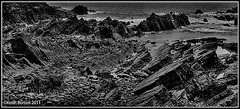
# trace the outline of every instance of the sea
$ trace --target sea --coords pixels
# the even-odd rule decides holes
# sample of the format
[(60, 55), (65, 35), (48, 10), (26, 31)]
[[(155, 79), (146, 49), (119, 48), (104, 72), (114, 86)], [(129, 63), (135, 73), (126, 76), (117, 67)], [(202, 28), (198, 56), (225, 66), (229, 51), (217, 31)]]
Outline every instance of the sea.
[(199, 9), (206, 13), (219, 11), (226, 12), (227, 9), (230, 9), (238, 6), (237, 2), (204, 2), (206, 3), (198, 2), (194, 2), (188, 1), (190, 2), (176, 2), (178, 3), (172, 2), (122, 2), (124, 3), (118, 2), (67, 2), (46, 2), (50, 5), (53, 6), (57, 6), (70, 10), (74, 8), (76, 6), (81, 5), (86, 7), (90, 10), (94, 10), (97, 12), (90, 12), (87, 14), (78, 16), (79, 18), (83, 18), (87, 20), (90, 19), (102, 20), (106, 18), (106, 17), (110, 17), (113, 19), (131, 21), (142, 21), (142, 20), (147, 18), (148, 17), (153, 13), (160, 15), (172, 12), (178, 14), (176, 13), (194, 14), (197, 9)]

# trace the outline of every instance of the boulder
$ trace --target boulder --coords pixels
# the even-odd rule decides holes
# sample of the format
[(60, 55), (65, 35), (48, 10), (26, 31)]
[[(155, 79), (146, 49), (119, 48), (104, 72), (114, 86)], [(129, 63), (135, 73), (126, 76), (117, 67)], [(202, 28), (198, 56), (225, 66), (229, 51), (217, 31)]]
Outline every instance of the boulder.
[(204, 22), (208, 22), (208, 21), (205, 17), (203, 20)]
[(88, 10), (87, 7), (86, 7), (79, 5), (75, 7), (70, 11), (74, 12), (74, 13), (79, 15), (88, 14)]
[(227, 24), (223, 24), (223, 26), (232, 26), (230, 24), (226, 23)]
[(203, 11), (202, 11), (198, 9), (197, 9), (195, 13), (196, 14), (203, 14)]

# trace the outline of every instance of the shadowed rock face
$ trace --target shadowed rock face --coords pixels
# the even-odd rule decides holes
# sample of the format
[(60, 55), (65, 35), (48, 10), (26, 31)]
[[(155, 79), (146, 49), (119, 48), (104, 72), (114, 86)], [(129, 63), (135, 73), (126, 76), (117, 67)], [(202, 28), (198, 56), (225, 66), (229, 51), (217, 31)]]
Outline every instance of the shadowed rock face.
[(39, 49), (32, 46), (28, 43), (26, 38), (23, 38), (24, 36), (19, 35), (14, 38), (10, 40), (11, 44), (12, 51), (15, 53), (20, 54), (24, 54), (22, 55), (32, 63), (39, 64), (39, 65), (43, 65), (45, 64), (41, 61), (44, 60), (48, 60), (48, 58), (44, 52)]
[(52, 18), (61, 18), (66, 17), (72, 14), (72, 13), (65, 10), (60, 9), (60, 8), (49, 6), (48, 4), (44, 3), (3, 3), (3, 25), (19, 23), (24, 23), (24, 22), (28, 24), (32, 24), (36, 22), (38, 22), (38, 20), (42, 20)]
[(139, 29), (145, 32), (148, 31), (159, 31), (166, 30), (175, 29), (181, 26), (185, 26), (190, 24), (190, 23), (187, 16), (184, 14), (177, 15), (173, 14), (168, 14), (161, 16), (157, 15), (154, 13), (152, 13), (150, 17), (149, 17), (145, 20), (140, 23), (137, 27), (137, 29)]

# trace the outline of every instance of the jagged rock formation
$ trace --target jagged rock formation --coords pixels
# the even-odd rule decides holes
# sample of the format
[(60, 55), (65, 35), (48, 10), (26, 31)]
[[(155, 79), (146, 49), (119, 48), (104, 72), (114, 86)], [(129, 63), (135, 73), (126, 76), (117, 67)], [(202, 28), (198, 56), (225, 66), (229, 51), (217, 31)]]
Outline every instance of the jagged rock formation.
[(23, 23), (32, 24), (41, 20), (53, 18), (63, 18), (68, 16), (72, 14), (72, 13), (66, 10), (64, 10), (60, 8), (49, 6), (48, 4), (44, 3), (3, 3), (3, 25), (13, 24), (18, 23)]
[(237, 7), (234, 8), (230, 9), (229, 9), (225, 12), (227, 13), (237, 13), (238, 11)]
[(177, 15), (173, 14), (168, 14), (161, 16), (157, 15), (154, 13), (152, 13), (150, 17), (149, 17), (145, 20), (140, 23), (137, 27), (137, 29), (139, 29), (145, 32), (148, 31), (159, 31), (166, 30), (175, 29), (181, 26), (185, 26), (190, 24), (189, 20), (188, 22), (188, 17), (184, 14)]
[[(211, 38), (194, 39), (183, 41), (185, 42), (192, 43), (190, 45), (186, 44), (180, 45), (184, 42), (179, 41), (175, 42), (171, 44), (166, 44), (159, 48), (160, 57), (154, 59), (142, 69), (146, 71), (153, 73), (148, 77), (136, 85), (132, 92), (139, 96), (130, 101), (128, 105), (135, 106), (167, 106), (177, 106), (181, 105), (186, 106), (186, 105), (191, 106), (192, 104), (188, 101), (204, 101), (204, 105), (208, 106), (212, 106), (217, 104), (217, 102), (233, 94), (233, 92), (226, 85), (236, 85), (236, 74), (230, 75), (225, 78), (219, 79), (214, 78), (210, 76), (214, 74), (227, 68), (225, 64), (221, 62), (216, 53), (217, 46), (224, 46), (226, 48), (228, 44), (222, 42), (226, 39), (220, 39), (213, 37), (209, 37)], [(176, 52), (171, 56), (171, 52), (178, 50), (177, 48), (181, 48), (182, 52), (182, 55), (178, 55), (176, 59), (175, 55), (178, 53)], [(168, 97), (172, 94), (177, 94), (181, 89), (182, 91), (177, 100), (174, 96)], [(192, 45), (197, 43), (203, 43), (200, 45)], [(157, 96), (160, 94), (166, 99), (162, 99), (161, 96)], [(174, 62), (167, 62), (163, 60), (168, 60)]]
[(217, 19), (220, 20), (224, 20), (228, 21), (235, 20), (237, 18), (235, 16), (229, 15), (224, 15), (220, 16), (213, 16)]

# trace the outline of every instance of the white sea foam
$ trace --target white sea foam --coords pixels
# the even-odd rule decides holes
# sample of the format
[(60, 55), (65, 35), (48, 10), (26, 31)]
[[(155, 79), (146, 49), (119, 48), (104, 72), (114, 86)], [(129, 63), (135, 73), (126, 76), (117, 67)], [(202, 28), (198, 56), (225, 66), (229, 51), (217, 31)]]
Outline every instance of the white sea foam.
[(133, 20), (133, 23), (129, 23), (131, 24), (128, 26), (137, 25), (142, 21), (146, 19), (117, 19), (120, 21), (128, 22), (128, 21), (132, 22)]
[(214, 32), (220, 32), (218, 33), (230, 32), (228, 31), (220, 30), (216, 29), (202, 28), (196, 28), (192, 29), (188, 29), (189, 31), (196, 32), (211, 32), (209, 33)]

